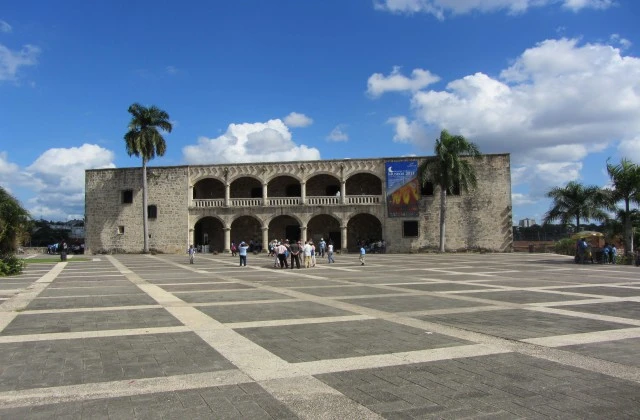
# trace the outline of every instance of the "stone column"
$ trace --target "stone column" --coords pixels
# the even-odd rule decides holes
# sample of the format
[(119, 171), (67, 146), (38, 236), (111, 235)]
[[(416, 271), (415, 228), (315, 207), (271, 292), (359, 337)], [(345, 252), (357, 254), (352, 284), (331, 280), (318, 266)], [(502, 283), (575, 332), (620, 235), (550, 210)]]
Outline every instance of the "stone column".
[(267, 206), (268, 204), (268, 183), (263, 183), (262, 188), (262, 192), (263, 206)]
[(269, 228), (267, 227), (262, 227), (262, 252), (264, 253), (268, 253), (268, 244), (269, 240), (268, 238)]
[(227, 227), (223, 227), (224, 235), (224, 253), (230, 253), (230, 246), (231, 242), (230, 235), (231, 228)]
[(347, 247), (347, 226), (340, 226), (341, 232), (341, 253), (346, 253), (348, 252)]
[(193, 206), (194, 192), (194, 187), (193, 185), (189, 185), (188, 192), (188, 203), (189, 207)]
[(306, 182), (301, 182), (301, 204), (304, 205), (306, 204)]
[(301, 233), (301, 240), (303, 244), (307, 241), (307, 226), (302, 226), (300, 227)]
[(226, 183), (225, 184), (225, 194), (224, 203), (225, 207), (229, 207), (230, 203), (230, 184)]
[(346, 200), (346, 181), (341, 181), (340, 190), (340, 204), (345, 204)]

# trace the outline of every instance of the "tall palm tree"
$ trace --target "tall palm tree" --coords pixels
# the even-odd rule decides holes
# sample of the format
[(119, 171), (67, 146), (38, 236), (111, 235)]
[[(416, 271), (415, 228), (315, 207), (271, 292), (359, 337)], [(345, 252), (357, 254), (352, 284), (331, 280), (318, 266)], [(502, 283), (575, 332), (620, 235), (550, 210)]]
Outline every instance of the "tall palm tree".
[(147, 188), (147, 163), (156, 156), (163, 156), (166, 150), (166, 143), (159, 129), (169, 133), (172, 131), (172, 125), (169, 121), (169, 115), (164, 111), (155, 106), (145, 107), (135, 102), (128, 108), (128, 112), (132, 115), (128, 128), (128, 132), (124, 136), (127, 152), (130, 156), (134, 155), (142, 158), (143, 196), (143, 215), (144, 253), (149, 253), (148, 230), (148, 218), (147, 209), (148, 205)]
[(440, 187), (440, 252), (445, 252), (445, 237), (447, 192), (457, 189), (461, 192), (476, 188), (477, 182), (475, 171), (470, 160), (464, 157), (477, 158), (481, 156), (478, 146), (461, 135), (451, 135), (445, 130), (441, 130), (440, 137), (436, 140), (434, 150), (436, 156), (432, 159), (428, 159), (422, 163), (418, 169), (418, 175), (422, 186), (429, 182)]
[(585, 186), (575, 181), (571, 181), (564, 187), (554, 187), (545, 195), (553, 200), (551, 209), (544, 216), (544, 224), (559, 220), (562, 225), (566, 225), (575, 219), (576, 230), (580, 231), (580, 221), (591, 220), (603, 221), (607, 219), (607, 213), (603, 210), (606, 208), (605, 197), (603, 190), (596, 186)]
[(31, 223), (31, 218), (29, 214), (14, 197), (9, 194), (4, 188), (0, 187), (0, 257), (14, 254), (21, 239), (23, 239), (24, 235), (28, 234)]
[(613, 205), (621, 201), (625, 202), (622, 214), (624, 227), (624, 236), (625, 250), (632, 253), (634, 246), (633, 239), (632, 218), (630, 206), (631, 203), (640, 204), (640, 167), (629, 160), (624, 157), (618, 165), (610, 164), (607, 160), (607, 171), (610, 177), (612, 184), (612, 188), (608, 191), (610, 202)]

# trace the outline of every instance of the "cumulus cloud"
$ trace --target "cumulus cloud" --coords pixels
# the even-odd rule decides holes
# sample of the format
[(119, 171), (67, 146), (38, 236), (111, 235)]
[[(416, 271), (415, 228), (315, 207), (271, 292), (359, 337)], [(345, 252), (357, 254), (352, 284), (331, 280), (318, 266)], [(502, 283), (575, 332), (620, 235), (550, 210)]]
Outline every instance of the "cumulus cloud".
[(198, 144), (187, 146), (182, 149), (184, 161), (189, 164), (198, 164), (262, 162), (306, 160), (320, 160), (320, 153), (318, 149), (302, 145), (298, 145), (293, 141), (291, 133), (283, 121), (279, 119), (274, 119), (263, 123), (230, 124), (224, 134), (216, 138), (202, 137), (198, 139)]
[(380, 73), (375, 73), (369, 77), (367, 84), (367, 94), (373, 97), (378, 97), (387, 92), (396, 92), (407, 91), (414, 92), (424, 88), (429, 85), (438, 82), (440, 78), (432, 74), (428, 70), (418, 69), (414, 69), (411, 74), (411, 77), (407, 77), (401, 74), (399, 66), (394, 66), (390, 74), (386, 76)]
[(0, 20), (0, 32), (3, 33), (8, 33), (12, 32), (12, 27), (10, 24), (3, 20)]
[(28, 66), (32, 66), (37, 64), (37, 58), (40, 53), (40, 48), (33, 45), (26, 45), (19, 51), (14, 51), (1, 44), (0, 45), (0, 81), (9, 81), (16, 80), (18, 71), (23, 67)]
[(442, 90), (422, 89), (412, 95), (410, 103), (411, 117), (392, 117), (387, 122), (395, 127), (394, 140), (413, 143), (429, 151), (439, 130), (445, 128), (453, 133), (461, 134), (478, 144), (483, 153), (497, 153), (508, 152), (512, 154), (512, 180), (515, 187), (519, 184), (528, 185), (530, 197), (542, 196), (548, 188), (581, 178), (582, 160), (590, 154), (604, 150), (607, 146), (616, 145), (622, 155), (640, 162), (640, 58), (623, 54), (621, 49), (601, 43), (581, 43), (578, 39), (548, 39), (524, 51), (495, 77), (479, 72), (451, 81)]
[(346, 129), (346, 125), (342, 124), (340, 124), (334, 128), (329, 134), (326, 138), (328, 140), (334, 142), (345, 142), (349, 140), (349, 136), (348, 135), (344, 130)]
[(532, 7), (541, 7), (561, 2), (563, 8), (576, 12), (585, 9), (605, 9), (614, 5), (613, 0), (469, 0), (465, 1), (455, 0), (374, 0), (374, 9), (393, 13), (408, 14), (421, 13), (430, 14), (441, 20), (448, 15), (460, 15), (475, 12), (490, 13), (504, 10), (512, 14), (522, 13)]
[(313, 119), (309, 117), (304, 114), (295, 112), (292, 112), (284, 118), (284, 123), (289, 127), (307, 127), (313, 123)]

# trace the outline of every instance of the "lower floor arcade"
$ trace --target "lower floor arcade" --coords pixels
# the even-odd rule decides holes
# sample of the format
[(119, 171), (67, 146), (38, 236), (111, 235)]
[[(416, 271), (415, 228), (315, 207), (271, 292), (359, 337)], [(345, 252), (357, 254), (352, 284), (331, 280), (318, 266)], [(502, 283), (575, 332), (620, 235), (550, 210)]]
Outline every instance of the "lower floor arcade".
[(230, 252), (231, 242), (238, 243), (243, 241), (249, 244), (253, 244), (255, 250), (267, 250), (269, 242), (275, 239), (294, 241), (299, 240), (304, 241), (311, 240), (317, 243), (322, 239), (329, 243), (333, 243), (335, 249), (344, 252), (352, 252), (357, 250), (361, 244), (365, 244), (383, 240), (383, 226), (378, 217), (367, 213), (360, 213), (354, 215), (345, 221), (328, 214), (319, 214), (305, 222), (294, 214), (288, 215), (279, 215), (265, 221), (250, 215), (242, 215), (232, 220), (230, 224), (215, 216), (193, 217), (194, 221), (189, 232), (190, 243), (208, 252)]

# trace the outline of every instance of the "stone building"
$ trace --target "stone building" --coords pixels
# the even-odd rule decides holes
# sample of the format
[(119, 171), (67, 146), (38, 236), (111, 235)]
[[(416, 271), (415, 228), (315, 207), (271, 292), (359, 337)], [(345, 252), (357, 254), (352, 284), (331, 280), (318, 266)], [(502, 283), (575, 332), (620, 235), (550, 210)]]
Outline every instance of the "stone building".
[[(191, 243), (208, 252), (229, 252), (231, 242), (252, 241), (258, 248), (267, 249), (270, 239), (332, 240), (336, 249), (347, 252), (356, 250), (361, 242), (374, 243), (384, 239), (387, 252), (410, 252), (439, 247), (439, 189), (430, 185), (420, 186), (415, 179), (400, 179), (401, 188), (396, 188), (398, 171), (392, 168), (415, 167), (429, 157), (402, 158), (358, 159), (155, 167), (148, 167), (149, 249), (167, 253), (184, 253)], [(473, 162), (478, 180), (478, 188), (468, 193), (453, 191), (447, 198), (447, 218), (446, 241), (447, 249), (481, 249), (505, 252), (512, 249), (512, 228), (510, 158), (508, 154), (485, 155)], [(87, 170), (85, 203), (86, 247), (88, 252), (141, 252), (143, 248), (142, 180), (140, 168)], [(412, 178), (408, 170), (404, 177)]]

